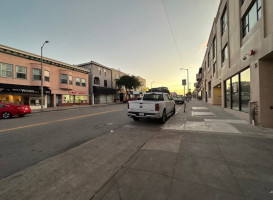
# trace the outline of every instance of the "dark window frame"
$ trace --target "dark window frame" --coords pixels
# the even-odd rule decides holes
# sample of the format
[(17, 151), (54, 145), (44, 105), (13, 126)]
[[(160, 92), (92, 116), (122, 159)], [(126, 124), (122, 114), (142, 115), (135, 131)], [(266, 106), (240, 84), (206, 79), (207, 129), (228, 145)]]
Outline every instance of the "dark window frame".
[[(228, 21), (227, 6), (225, 6), (224, 10), (221, 17), (221, 35), (222, 35), (226, 32), (227, 28)], [(225, 18), (225, 22), (224, 20)]]
[[(44, 75), (44, 81), (49, 82), (50, 82), (50, 71), (46, 70), (45, 70)], [(49, 73), (49, 76), (46, 76), (46, 72), (45, 74), (46, 71)]]
[[(27, 79), (27, 67), (16, 65), (15, 68), (15, 75), (16, 79), (28, 80)], [(23, 73), (17, 72), (17, 69), (21, 67), (25, 69), (25, 73)], [(25, 74), (25, 78), (22, 78), (18, 77), (18, 74)]]
[[(41, 69), (37, 68), (32, 68), (32, 80), (35, 81), (41, 81)], [(34, 71), (36, 70), (39, 70), (40, 71), (40, 75), (34, 75)], [(39, 79), (34, 78), (34, 76), (38, 76), (37, 77), (39, 76)]]
[[(0, 77), (7, 78), (13, 78), (13, 70), (14, 72), (13, 64), (6, 63), (0, 62)], [(11, 76), (4, 76), (2, 75), (2, 71), (5, 71), (3, 70), (2, 69), (2, 64), (11, 66)]]
[[(77, 86), (81, 86), (81, 79), (77, 77), (75, 79), (75, 85)], [(78, 80), (80, 81), (77, 81)]]
[[(60, 77), (61, 84), (68, 84), (68, 75), (66, 74), (61, 74)], [(62, 78), (62, 76), (66, 76), (66, 79)]]

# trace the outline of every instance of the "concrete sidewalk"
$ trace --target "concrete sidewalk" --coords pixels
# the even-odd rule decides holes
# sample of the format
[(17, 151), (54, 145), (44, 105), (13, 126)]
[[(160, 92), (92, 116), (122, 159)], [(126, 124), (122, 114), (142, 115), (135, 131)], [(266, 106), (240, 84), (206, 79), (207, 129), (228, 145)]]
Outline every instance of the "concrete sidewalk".
[[(63, 199), (68, 200), (81, 199), (124, 200), (145, 199), (150, 200), (157, 199), (172, 200), (176, 199), (197, 200), (201, 199), (238, 200), (242, 199), (253, 200), (261, 200), (273, 199), (273, 130), (255, 127), (218, 107), (212, 106), (201, 101), (192, 101), (187, 104), (186, 113), (183, 112), (183, 107), (158, 130), (155, 125), (148, 126), (154, 122), (134, 122), (81, 145), (57, 156), (48, 159), (6, 178), (0, 180), (0, 199), (11, 200), (17, 199), (28, 200), (32, 199), (47, 200)], [(145, 124), (145, 129), (139, 128)]]
[(92, 199), (113, 200), (150, 199), (175, 200), (239, 200), (243, 199), (252, 200), (273, 200), (273, 130), (256, 127), (251, 126), (248, 122), (240, 119), (223, 110), (222, 108), (209, 105), (201, 101), (191, 101), (187, 105), (186, 114), (181, 110), (163, 126), (161, 131), (149, 140), (126, 166), (124, 170), (111, 179), (97, 195)]

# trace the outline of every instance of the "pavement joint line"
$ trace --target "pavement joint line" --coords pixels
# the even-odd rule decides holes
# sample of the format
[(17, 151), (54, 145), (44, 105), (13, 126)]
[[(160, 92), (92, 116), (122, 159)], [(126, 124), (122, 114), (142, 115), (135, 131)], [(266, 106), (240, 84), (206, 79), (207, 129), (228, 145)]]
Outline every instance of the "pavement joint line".
[[(154, 133), (141, 145), (137, 148), (136, 152), (131, 155), (125, 163), (121, 166), (119, 168), (104, 184), (93, 194), (89, 200), (94, 200), (99, 194), (106, 185), (109, 184), (112, 179), (116, 179), (115, 178), (120, 172), (119, 178), (123, 176), (130, 167), (133, 164), (131, 163), (130, 163), (136, 156), (140, 151), (141, 153), (142, 147), (156, 134)], [(103, 195), (104, 196), (106, 193)]]
[(123, 110), (125, 109), (118, 109), (114, 110), (106, 111), (104, 112), (94, 113), (86, 115), (82, 115), (75, 117), (68, 118), (56, 120), (54, 121), (43, 122), (29, 125), (23, 126), (12, 128), (4, 129), (0, 130), (0, 133), (10, 131), (21, 129), (32, 127), (44, 125), (60, 122), (67, 121), (75, 119), (85, 118), (86, 117), (98, 115), (114, 112)]
[(221, 158), (222, 156), (223, 160), (223, 161), (226, 165), (233, 178), (233, 179), (237, 185), (237, 187), (238, 187), (240, 191), (242, 196), (245, 197), (246, 200), (246, 193), (245, 195), (244, 191), (241, 186), (239, 181), (238, 180), (234, 175), (234, 172), (233, 172), (229, 163), (225, 158), (225, 157), (219, 145), (219, 140), (218, 142), (216, 138), (215, 140), (215, 135), (213, 138), (217, 148), (219, 152), (218, 152)]

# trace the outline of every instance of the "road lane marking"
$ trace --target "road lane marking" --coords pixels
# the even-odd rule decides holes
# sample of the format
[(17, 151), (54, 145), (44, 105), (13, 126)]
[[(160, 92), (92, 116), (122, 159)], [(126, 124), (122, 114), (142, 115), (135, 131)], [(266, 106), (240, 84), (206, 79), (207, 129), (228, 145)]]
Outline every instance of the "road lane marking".
[(0, 133), (8, 131), (16, 130), (21, 129), (32, 127), (44, 125), (60, 122), (67, 121), (75, 119), (85, 118), (86, 117), (98, 115), (114, 112), (124, 110), (126, 109), (115, 109), (117, 110), (113, 110), (102, 112), (89, 114), (87, 115), (83, 115), (75, 117), (68, 118), (57, 120), (45, 122), (34, 124), (23, 126), (12, 128), (0, 130)]
[(183, 106), (180, 106), (176, 113), (180, 110)]

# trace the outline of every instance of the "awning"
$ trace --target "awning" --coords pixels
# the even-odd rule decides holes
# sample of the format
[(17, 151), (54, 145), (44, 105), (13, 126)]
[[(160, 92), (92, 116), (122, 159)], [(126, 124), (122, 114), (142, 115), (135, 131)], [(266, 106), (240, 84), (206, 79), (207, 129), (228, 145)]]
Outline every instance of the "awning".
[(96, 94), (116, 94), (117, 92), (117, 90), (116, 89), (103, 87), (93, 86), (93, 93)]
[[(41, 90), (40, 92), (41, 87), (39, 86), (32, 86), (20, 85), (6, 84), (0, 83), (0, 94), (3, 93), (16, 93), (33, 94), (41, 94)], [(51, 94), (51, 90), (47, 87), (43, 87), (44, 89), (44, 94)]]

